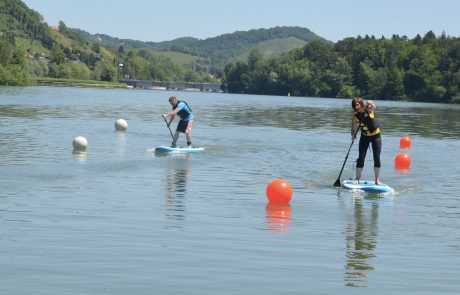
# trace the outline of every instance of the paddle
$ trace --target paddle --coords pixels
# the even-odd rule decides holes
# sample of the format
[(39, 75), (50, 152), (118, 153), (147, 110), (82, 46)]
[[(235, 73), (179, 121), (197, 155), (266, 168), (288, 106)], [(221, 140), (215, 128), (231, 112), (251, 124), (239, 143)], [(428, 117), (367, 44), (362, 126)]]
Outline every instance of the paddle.
[(170, 124), (169, 124), (164, 116), (162, 116), (165, 121), (168, 128), (170, 132), (172, 138), (174, 139), (173, 133), (172, 132), (170, 128)]
[(341, 183), (340, 178), (347, 160), (352, 146), (356, 138), (358, 132), (361, 126), (359, 125), (355, 133), (354, 134), (352, 141), (349, 148), (343, 164), (339, 174), (338, 178), (334, 184), (335, 187), (340, 187), (341, 185)]

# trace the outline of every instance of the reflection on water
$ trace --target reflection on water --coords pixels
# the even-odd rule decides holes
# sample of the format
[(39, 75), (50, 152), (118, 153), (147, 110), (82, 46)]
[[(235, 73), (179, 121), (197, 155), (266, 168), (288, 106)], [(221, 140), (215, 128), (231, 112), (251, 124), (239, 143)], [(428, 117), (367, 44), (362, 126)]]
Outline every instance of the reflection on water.
[(267, 229), (275, 233), (284, 233), (288, 231), (291, 219), (291, 211), (292, 209), (289, 203), (286, 204), (274, 203), (269, 202), (266, 206), (266, 219)]
[[(292, 129), (297, 130), (324, 129), (331, 130), (331, 129), (342, 130), (347, 129), (351, 119), (351, 108), (345, 107), (323, 108), (317, 107), (298, 106), (286, 107), (266, 108), (228, 108), (216, 111), (219, 114), (224, 114), (220, 117), (225, 121), (231, 122), (237, 125), (248, 126), (267, 126)], [(455, 106), (450, 107), (437, 105), (436, 107), (410, 107), (404, 108), (379, 106), (376, 111), (377, 119), (381, 126), (384, 132), (394, 132), (400, 134), (404, 134), (419, 135), (424, 137), (445, 138), (451, 138), (456, 139), (460, 138), (460, 123), (458, 119), (459, 108)]]
[(399, 173), (400, 174), (410, 174), (410, 169), (407, 169), (395, 168), (395, 171)]
[(75, 151), (75, 150), (72, 152), (73, 158), (76, 162), (82, 163), (85, 163), (87, 160), (87, 153), (83, 151)]
[(127, 146), (127, 142), (128, 138), (126, 131), (115, 131), (117, 137), (116, 146), (117, 149), (116, 150), (119, 157), (121, 158), (125, 155)]
[(354, 198), (354, 208), (352, 217), (348, 220), (346, 230), (346, 244), (345, 285), (352, 287), (366, 287), (367, 283), (366, 279), (368, 272), (374, 270), (374, 267), (370, 261), (375, 256), (374, 251), (377, 245), (376, 239), (378, 231), (377, 220), (378, 222), (378, 202), (372, 202), (371, 208), (366, 208), (362, 205), (364, 200), (361, 198)]
[(35, 107), (26, 106), (12, 105), (0, 105), (0, 117), (12, 117), (29, 118), (33, 118), (37, 117), (38, 113), (38, 109)]
[(168, 157), (167, 169), (166, 173), (167, 177), (166, 182), (167, 186), (166, 191), (166, 215), (168, 219), (183, 220), (185, 217), (185, 198), (187, 194), (187, 184), (189, 177), (190, 154), (185, 154), (183, 155), (164, 155), (164, 157)]

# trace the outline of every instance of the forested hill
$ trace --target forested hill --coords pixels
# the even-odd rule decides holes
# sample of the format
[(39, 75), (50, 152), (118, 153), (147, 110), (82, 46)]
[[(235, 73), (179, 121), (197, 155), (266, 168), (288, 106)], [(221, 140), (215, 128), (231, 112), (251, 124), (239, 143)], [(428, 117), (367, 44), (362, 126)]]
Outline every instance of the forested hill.
[(29, 8), (20, 0), (0, 0), (0, 85), (25, 85), (39, 81), (56, 79), (66, 80), (115, 82), (125, 79), (222, 83), (224, 91), (236, 93), (322, 97), (348, 97), (360, 94), (367, 98), (452, 103), (460, 103), (460, 38), (446, 35), (437, 36), (431, 31), (410, 39), (405, 36), (393, 35), (390, 39), (371, 36), (346, 38), (335, 43), (329, 42), (305, 28), (295, 27), (279, 27), (230, 33), (202, 40), (188, 37), (162, 42), (145, 42), (116, 38), (105, 35), (92, 35), (81, 30), (68, 28), (62, 20), (58, 25), (50, 28), (39, 13)]
[(412, 39), (403, 36), (393, 35), (391, 39), (369, 36), (345, 39), (333, 44), (315, 41), (309, 43), (300, 49), (295, 49), (285, 55), (277, 57), (265, 57), (253, 50), (246, 61), (238, 61), (227, 64), (224, 71), (223, 83), (226, 91), (233, 93), (284, 95), (319, 97), (351, 97), (356, 95), (383, 100), (401, 100), (452, 103), (460, 103), (460, 38), (444, 35), (436, 36), (431, 30), (423, 36), (418, 35)]
[(28, 8), (24, 3), (19, 0), (0, 0), (0, 31), (2, 38), (13, 42), (15, 37), (39, 40), (43, 46), (49, 49), (53, 46), (53, 42), (50, 31), (46, 23), (43, 23), (43, 19), (40, 14)]
[(106, 47), (98, 41), (93, 42), (85, 39), (77, 32), (68, 28), (63, 21), (50, 27), (39, 13), (29, 8), (20, 0), (0, 0), (0, 85), (26, 85), (39, 80), (62, 79), (84, 81), (91, 80), (109, 82), (116, 82), (123, 78), (143, 80), (180, 81), (203, 82), (219, 82), (219, 80), (210, 74), (206, 59), (178, 52), (162, 52), (154, 51), (145, 47), (138, 48), (119, 46)]
[[(258, 29), (246, 31), (240, 31), (229, 34), (224, 34), (217, 37), (197, 41), (193, 43), (178, 45), (173, 44), (169, 49), (188, 53), (201, 56), (208, 56), (218, 63), (224, 63), (238, 58), (259, 44), (267, 41), (283, 39), (288, 40), (289, 37), (297, 39), (305, 43), (316, 40), (327, 42), (324, 38), (318, 36), (308, 29), (299, 27), (275, 27), (268, 29)], [(287, 52), (299, 46), (297, 44), (291, 48), (287, 48)], [(161, 49), (162, 44), (158, 44), (156, 47)]]
[(299, 27), (289, 27), (285, 26), (266, 29), (257, 29), (246, 31), (239, 31), (201, 40), (196, 38), (188, 37), (179, 38), (174, 40), (161, 42), (145, 42), (127, 39), (120, 39), (102, 34), (93, 34), (77, 29), (72, 29), (89, 41), (99, 41), (106, 46), (119, 46), (122, 44), (127, 47), (148, 48), (157, 51), (175, 51), (211, 59), (214, 64), (221, 65), (247, 56), (249, 52), (252, 48), (256, 48), (261, 44), (265, 45), (259, 50), (264, 54), (280, 54), (302, 46), (311, 41), (318, 40), (323, 42), (330, 43), (325, 39), (317, 35), (308, 29)]

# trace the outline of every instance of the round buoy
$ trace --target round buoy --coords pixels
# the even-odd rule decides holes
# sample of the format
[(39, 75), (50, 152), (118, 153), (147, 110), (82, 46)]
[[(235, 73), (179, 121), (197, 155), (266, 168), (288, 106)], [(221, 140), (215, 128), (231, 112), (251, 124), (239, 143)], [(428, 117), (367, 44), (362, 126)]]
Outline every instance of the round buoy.
[(398, 169), (408, 169), (410, 168), (411, 160), (410, 156), (406, 153), (400, 153), (396, 155), (395, 160), (395, 168)]
[(118, 119), (117, 121), (116, 119), (115, 125), (115, 129), (118, 131), (126, 131), (128, 126), (128, 124), (126, 120), (122, 119)]
[(404, 136), (400, 138), (400, 148), (405, 149), (407, 149), (411, 147), (411, 141), (410, 137), (406, 136)]
[(291, 200), (292, 196), (292, 188), (290, 184), (286, 181), (281, 179), (276, 179), (269, 184), (266, 189), (266, 195), (269, 201), (269, 202), (278, 203), (287, 203)]
[(73, 143), (74, 150), (79, 151), (85, 151), (88, 143), (86, 138), (82, 136), (78, 136), (74, 138)]

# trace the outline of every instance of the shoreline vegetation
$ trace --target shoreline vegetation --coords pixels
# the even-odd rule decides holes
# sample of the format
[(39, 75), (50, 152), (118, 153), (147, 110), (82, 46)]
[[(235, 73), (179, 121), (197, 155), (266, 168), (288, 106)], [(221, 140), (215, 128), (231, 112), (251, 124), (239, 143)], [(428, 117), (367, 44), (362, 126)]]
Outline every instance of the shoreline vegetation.
[(77, 29), (68, 28), (62, 20), (58, 26), (49, 26), (38, 12), (30, 9), (20, 0), (0, 1), (0, 85), (17, 86), (36, 85), (115, 88), (131, 87), (119, 82), (128, 80), (149, 81), (176, 81), (221, 84), (224, 92), (237, 94), (276, 95), (282, 96), (347, 98), (357, 96), (382, 100), (445, 103), (460, 103), (460, 38), (443, 33), (437, 36), (431, 31), (411, 39), (406, 36), (394, 35), (390, 37), (360, 36), (346, 38), (335, 43), (328, 41), (305, 28), (295, 27), (278, 27), (237, 32), (203, 40), (186, 38), (156, 43), (131, 40), (122, 40), (101, 34), (93, 35)]
[(390, 39), (369, 36), (343, 39), (334, 44), (327, 44), (317, 41), (312, 41), (301, 48), (295, 49), (283, 55), (266, 57), (256, 50), (252, 51), (246, 61), (235, 61), (224, 66), (223, 91), (233, 93), (274, 95), (285, 95), (289, 93), (294, 96), (323, 97), (353, 97), (357, 95), (364, 97), (383, 100), (443, 103), (460, 103), (460, 38), (450, 37), (444, 34), (437, 37), (431, 30), (423, 37), (419, 35), (412, 39), (395, 35)]
[(126, 83), (113, 82), (103, 81), (88, 80), (68, 79), (59, 78), (39, 77), (31, 78), (32, 85), (43, 86), (49, 86), (72, 87), (84, 87), (105, 88), (128, 88)]

